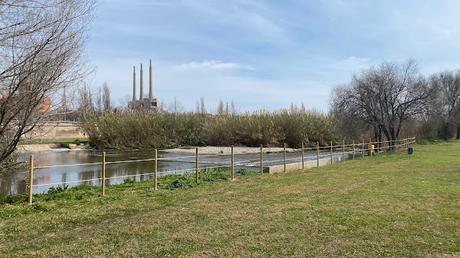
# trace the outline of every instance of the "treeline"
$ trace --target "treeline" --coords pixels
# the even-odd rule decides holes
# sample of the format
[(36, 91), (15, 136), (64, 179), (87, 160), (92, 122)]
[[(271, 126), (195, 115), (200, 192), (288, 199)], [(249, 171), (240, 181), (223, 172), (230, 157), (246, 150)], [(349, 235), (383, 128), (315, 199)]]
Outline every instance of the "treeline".
[(331, 110), (336, 122), (337, 136), (349, 139), (360, 139), (364, 137), (372, 138), (376, 140), (393, 140), (406, 136), (416, 136), (420, 139), (443, 139), (460, 138), (460, 71), (446, 71), (426, 77), (420, 74), (414, 61), (410, 61), (403, 63), (392, 63), (386, 62), (376, 67), (371, 68), (354, 75), (350, 83), (337, 87), (333, 93)]
[(82, 126), (89, 138), (89, 142), (92, 147), (101, 148), (168, 148), (180, 146), (228, 146), (232, 145), (257, 146), (261, 144), (265, 146), (282, 146), (284, 142), (290, 147), (300, 147), (302, 143), (306, 144), (319, 142), (324, 143), (331, 141), (334, 137), (334, 123), (332, 117), (320, 113), (298, 110), (267, 112), (263, 111), (243, 114), (221, 114), (213, 115), (209, 114), (187, 113), (176, 114), (161, 112), (122, 111), (115, 113), (106, 113), (99, 115), (86, 115), (82, 122)]

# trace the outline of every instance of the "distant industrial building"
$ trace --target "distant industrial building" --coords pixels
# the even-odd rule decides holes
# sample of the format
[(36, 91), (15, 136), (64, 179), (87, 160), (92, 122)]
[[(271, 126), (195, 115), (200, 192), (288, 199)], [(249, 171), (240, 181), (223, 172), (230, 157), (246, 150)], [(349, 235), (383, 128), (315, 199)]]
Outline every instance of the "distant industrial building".
[(158, 109), (158, 102), (156, 98), (154, 98), (153, 91), (152, 63), (150, 59), (149, 70), (149, 90), (148, 97), (144, 96), (143, 83), (144, 82), (143, 77), (143, 67), (140, 63), (140, 86), (139, 99), (137, 99), (136, 86), (136, 68), (134, 65), (133, 70), (132, 100), (128, 104), (129, 108), (137, 110), (151, 110), (153, 111)]

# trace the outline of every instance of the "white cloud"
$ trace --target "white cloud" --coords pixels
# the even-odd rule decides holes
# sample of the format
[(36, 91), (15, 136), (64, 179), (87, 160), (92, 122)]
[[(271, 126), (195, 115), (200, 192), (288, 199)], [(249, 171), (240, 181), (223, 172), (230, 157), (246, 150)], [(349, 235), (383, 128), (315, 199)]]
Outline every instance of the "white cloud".
[(184, 71), (189, 70), (213, 71), (236, 70), (254, 70), (251, 66), (239, 63), (231, 62), (225, 62), (217, 60), (204, 60), (206, 61), (196, 62), (191, 62), (182, 64), (175, 66), (176, 69)]

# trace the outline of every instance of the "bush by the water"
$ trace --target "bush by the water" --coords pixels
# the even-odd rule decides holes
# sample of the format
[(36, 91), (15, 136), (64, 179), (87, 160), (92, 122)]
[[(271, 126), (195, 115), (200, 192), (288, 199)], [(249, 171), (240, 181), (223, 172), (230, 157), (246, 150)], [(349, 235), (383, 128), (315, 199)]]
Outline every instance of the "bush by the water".
[(281, 146), (284, 142), (290, 147), (299, 147), (302, 143), (306, 144), (318, 142), (323, 143), (333, 140), (334, 123), (329, 116), (316, 112), (298, 111), (260, 112), (232, 115), (208, 115), (187, 113), (183, 114), (175, 114), (126, 111), (125, 112), (109, 113), (98, 115), (91, 115), (84, 118), (82, 122), (83, 129), (88, 136), (90, 145), (97, 148), (167, 148), (181, 146), (201, 146), (205, 145), (216, 146), (228, 146), (232, 145), (255, 146), (262, 144), (266, 146)]

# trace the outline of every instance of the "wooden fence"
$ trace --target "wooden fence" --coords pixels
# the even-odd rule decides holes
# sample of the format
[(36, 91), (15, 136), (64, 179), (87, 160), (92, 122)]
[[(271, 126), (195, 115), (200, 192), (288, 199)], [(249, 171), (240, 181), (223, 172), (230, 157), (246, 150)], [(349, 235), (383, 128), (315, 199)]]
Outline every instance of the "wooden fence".
[[(334, 164), (334, 157), (339, 161), (350, 159), (363, 158), (367, 156), (379, 155), (385, 152), (390, 151), (405, 150), (411, 144), (415, 143), (415, 137), (392, 141), (385, 141), (377, 142), (373, 141), (357, 143), (354, 142), (346, 144), (343, 140), (341, 144), (333, 144), (332, 142), (326, 146), (320, 146), (317, 142), (315, 146), (306, 147), (302, 144), (301, 148), (294, 151), (299, 153), (300, 162), (289, 162), (294, 159), (288, 159), (286, 145), (284, 144), (282, 152), (282, 160), (272, 160), (268, 161), (264, 159), (264, 147), (260, 145), (258, 164), (259, 168), (258, 172), (262, 174), (265, 173), (275, 173), (279, 172), (286, 173), (291, 170), (299, 170), (326, 165)], [(34, 186), (41, 186), (33, 184), (34, 174), (35, 169), (40, 168), (66, 167), (73, 166), (101, 165), (102, 176), (97, 180), (101, 180), (101, 194), (103, 197), (106, 193), (106, 183), (108, 178), (106, 178), (106, 164), (112, 164), (153, 161), (153, 166), (150, 172), (143, 174), (153, 176), (154, 189), (158, 190), (158, 176), (160, 172), (158, 170), (158, 162), (165, 159), (158, 158), (158, 150), (154, 149), (153, 159), (117, 161), (109, 162), (106, 161), (106, 153), (102, 151), (101, 162), (95, 163), (60, 165), (41, 167), (34, 166), (34, 156), (30, 155), (29, 159), (28, 190), (29, 205), (33, 203), (33, 192)], [(242, 162), (236, 163), (234, 146), (230, 146), (230, 165), (217, 167), (228, 167), (230, 171), (230, 179), (235, 180), (235, 165), (246, 165)], [(194, 157), (195, 161), (195, 166), (194, 171), (197, 184), (200, 177), (200, 148), (196, 148)], [(317, 157), (308, 156), (312, 159), (305, 160), (305, 152), (313, 153)], [(282, 165), (275, 165), (269, 166), (268, 164), (282, 161)], [(213, 155), (203, 155), (207, 157), (214, 156), (226, 156), (223, 154), (217, 154)], [(185, 157), (179, 157), (176, 159), (182, 159)]]

